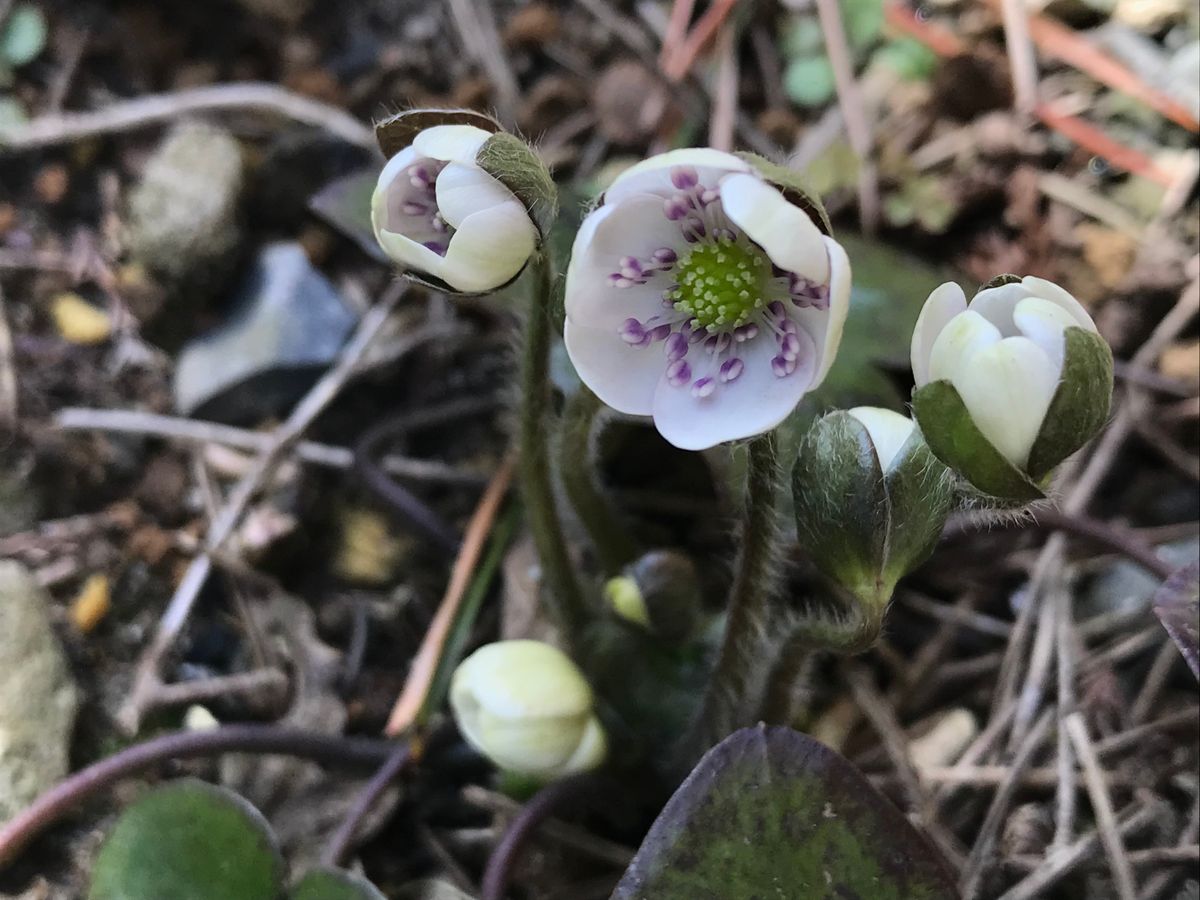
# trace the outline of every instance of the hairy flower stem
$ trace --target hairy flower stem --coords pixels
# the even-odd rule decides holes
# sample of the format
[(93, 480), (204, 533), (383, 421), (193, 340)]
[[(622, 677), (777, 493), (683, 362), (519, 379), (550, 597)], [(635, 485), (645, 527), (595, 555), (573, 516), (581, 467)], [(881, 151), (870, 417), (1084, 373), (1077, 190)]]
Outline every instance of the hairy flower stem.
[(554, 294), (552, 269), (546, 254), (539, 254), (530, 262), (536, 279), (528, 317), (521, 334), (518, 421), (518, 473), (530, 529), (543, 572), (544, 590), (542, 594), (570, 649), (574, 650), (588, 617), (583, 592), (568, 551), (556, 502), (550, 466), (549, 442), (552, 433), (551, 384), (549, 376)]
[(637, 556), (638, 550), (627, 525), (623, 522), (598, 483), (596, 436), (599, 415), (605, 406), (590, 389), (583, 385), (567, 402), (559, 448), (560, 475), (566, 493), (591, 540), (605, 576), (615, 576)]
[(686, 758), (681, 761), (689, 767), (709, 748), (736, 729), (755, 722), (764, 696), (770, 659), (775, 656), (777, 630), (771, 627), (772, 610), (770, 602), (774, 587), (779, 536), (776, 518), (780, 490), (774, 433), (768, 433), (750, 441), (745, 512), (736, 569), (728, 604), (728, 617), (723, 642), (698, 717), (682, 747)]

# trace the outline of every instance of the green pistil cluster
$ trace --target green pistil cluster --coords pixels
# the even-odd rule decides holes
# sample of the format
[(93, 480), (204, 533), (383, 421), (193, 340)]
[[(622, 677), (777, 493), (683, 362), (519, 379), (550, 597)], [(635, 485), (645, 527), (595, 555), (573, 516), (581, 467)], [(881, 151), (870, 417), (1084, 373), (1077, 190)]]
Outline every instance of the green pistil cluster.
[(764, 285), (771, 271), (766, 256), (754, 247), (723, 238), (719, 242), (702, 244), (690, 250), (677, 266), (677, 286), (664, 294), (665, 298), (671, 301), (676, 309), (688, 313), (709, 332), (734, 328), (746, 323), (754, 311), (765, 306)]

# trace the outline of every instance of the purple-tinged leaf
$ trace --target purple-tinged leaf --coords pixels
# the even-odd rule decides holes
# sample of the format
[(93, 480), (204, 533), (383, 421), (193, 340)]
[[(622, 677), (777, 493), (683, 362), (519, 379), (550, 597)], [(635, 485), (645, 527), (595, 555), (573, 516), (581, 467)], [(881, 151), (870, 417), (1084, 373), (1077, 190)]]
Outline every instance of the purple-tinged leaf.
[(1194, 561), (1175, 571), (1161, 586), (1154, 596), (1154, 609), (1165, 628), (1177, 645), (1195, 676), (1200, 680), (1200, 561)]

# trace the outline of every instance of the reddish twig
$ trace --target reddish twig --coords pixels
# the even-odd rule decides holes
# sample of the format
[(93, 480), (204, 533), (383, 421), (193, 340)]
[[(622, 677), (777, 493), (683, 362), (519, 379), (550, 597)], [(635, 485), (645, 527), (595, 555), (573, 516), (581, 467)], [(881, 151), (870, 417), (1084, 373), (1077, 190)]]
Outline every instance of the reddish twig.
[(966, 44), (950, 30), (919, 18), (907, 5), (901, 2), (887, 2), (884, 9), (885, 20), (889, 26), (913, 38), (941, 57), (953, 57), (966, 53)]
[(1048, 127), (1058, 132), (1094, 155), (1099, 156), (1118, 168), (1149, 179), (1169, 188), (1173, 183), (1172, 175), (1160, 167), (1146, 154), (1110, 137), (1098, 128), (1085, 120), (1057, 109), (1051, 104), (1039, 104), (1034, 111), (1037, 117)]
[(166, 760), (204, 757), (234, 752), (295, 756), (327, 764), (362, 766), (379, 765), (395, 751), (395, 742), (375, 739), (343, 737), (272, 725), (233, 724), (206, 731), (173, 733), (131, 746), (72, 775), (42, 795), (0, 829), (0, 871), (9, 866), (32, 840), (61, 820), (74, 808), (118, 781), (136, 774)]
[(662, 67), (665, 76), (672, 82), (679, 82), (687, 75), (701, 53), (714, 38), (717, 32), (725, 22), (738, 0), (716, 0), (700, 18), (688, 34), (679, 48)]

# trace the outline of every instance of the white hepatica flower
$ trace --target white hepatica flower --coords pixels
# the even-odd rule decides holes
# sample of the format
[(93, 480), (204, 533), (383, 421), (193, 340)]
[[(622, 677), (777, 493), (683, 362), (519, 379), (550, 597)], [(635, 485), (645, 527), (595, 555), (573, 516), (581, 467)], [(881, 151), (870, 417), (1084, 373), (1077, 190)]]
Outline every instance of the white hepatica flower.
[(524, 205), (508, 188), (476, 162), (482, 147), (494, 135), (483, 129), (468, 125), (437, 125), (419, 132), (410, 145), (390, 159), (380, 175), (371, 203), (372, 223), (377, 241), (391, 259), (413, 273), (435, 278), (457, 291), (474, 293), (489, 291), (506, 284), (519, 274), (537, 245), (537, 230)]
[(762, 433), (779, 424), (825, 376), (836, 354), (849, 302), (850, 266), (842, 246), (821, 233), (809, 215), (742, 158), (711, 149), (688, 149), (665, 153), (633, 166), (618, 177), (577, 233), (566, 281), (566, 348), (582, 380), (608, 405), (627, 414), (652, 416), (659, 433), (679, 448), (694, 450)]
[[(968, 305), (961, 287), (952, 283), (943, 284), (930, 295), (918, 319), (912, 339), (911, 358), (916, 388), (945, 379), (955, 388), (978, 431), (1014, 467), (1025, 470), (1062, 376), (1066, 345), (1064, 332), (1073, 326), (1096, 335), (1096, 326), (1080, 303), (1059, 285), (1029, 275), (1021, 280), (980, 291)], [(1091, 436), (1085, 433), (1074, 448)]]
[(591, 769), (603, 762), (607, 747), (605, 733), (593, 710), (593, 693), (580, 671), (566, 655), (552, 645), (530, 640), (511, 640), (485, 645), (462, 662), (453, 675), (449, 699), (460, 730), (469, 743), (503, 769), (547, 780)]
[(858, 421), (866, 430), (871, 440), (879, 460), (881, 470), (885, 476), (891, 470), (901, 450), (909, 440), (916, 426), (915, 422), (906, 416), (888, 409), (873, 407), (856, 407), (846, 411), (849, 415)]

